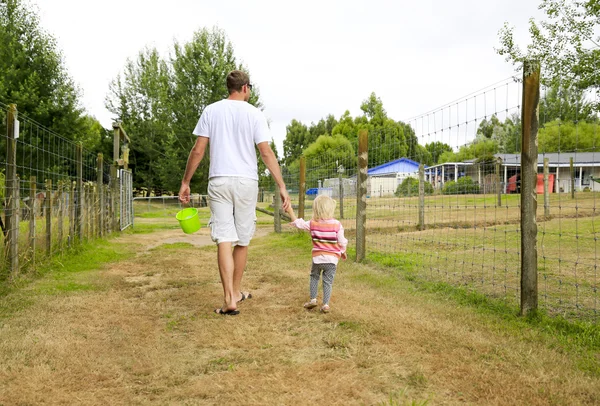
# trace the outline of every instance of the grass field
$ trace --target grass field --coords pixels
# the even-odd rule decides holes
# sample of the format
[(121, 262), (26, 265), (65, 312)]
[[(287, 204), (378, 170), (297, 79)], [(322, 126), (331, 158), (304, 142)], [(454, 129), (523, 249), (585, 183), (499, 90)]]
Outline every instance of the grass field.
[(540, 316), (528, 319), (516, 317), (516, 308), (449, 284), (415, 279), (413, 271), (387, 262), (393, 256), (371, 257), (364, 265), (348, 261), (340, 263), (332, 295), (332, 312), (326, 315), (301, 308), (307, 297), (311, 243), (306, 234), (288, 233), (266, 235), (253, 240), (244, 285), (255, 297), (240, 304), (241, 315), (233, 317), (218, 316), (211, 311), (221, 303), (222, 292), (216, 267), (216, 251), (205, 228), (191, 237), (176, 230), (134, 230), (112, 240), (86, 244), (50, 263), (37, 279), (22, 281), (0, 295), (0, 404), (149, 404), (171, 405), (233, 404), (290, 405), (312, 403), (372, 405), (480, 404), (499, 405), (596, 404), (600, 403), (600, 329), (596, 325)]

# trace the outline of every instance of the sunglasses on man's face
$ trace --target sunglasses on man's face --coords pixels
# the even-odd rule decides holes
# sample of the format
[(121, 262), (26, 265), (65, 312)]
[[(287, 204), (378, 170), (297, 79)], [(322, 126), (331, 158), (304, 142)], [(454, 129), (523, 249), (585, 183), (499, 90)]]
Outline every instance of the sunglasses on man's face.
[(249, 83), (248, 83), (247, 86), (251, 91), (253, 87), (253, 85)]

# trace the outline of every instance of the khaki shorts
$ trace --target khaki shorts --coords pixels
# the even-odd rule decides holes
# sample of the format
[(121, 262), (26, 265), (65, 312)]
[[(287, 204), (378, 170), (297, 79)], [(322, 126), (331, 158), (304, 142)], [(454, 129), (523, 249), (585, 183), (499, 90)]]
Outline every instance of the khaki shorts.
[(248, 246), (255, 230), (256, 220), (256, 207), (258, 191), (258, 181), (248, 178), (223, 176), (211, 178), (208, 185), (209, 204), (211, 212), (211, 218), (209, 224), (211, 228), (211, 238), (215, 243), (230, 242), (234, 245)]

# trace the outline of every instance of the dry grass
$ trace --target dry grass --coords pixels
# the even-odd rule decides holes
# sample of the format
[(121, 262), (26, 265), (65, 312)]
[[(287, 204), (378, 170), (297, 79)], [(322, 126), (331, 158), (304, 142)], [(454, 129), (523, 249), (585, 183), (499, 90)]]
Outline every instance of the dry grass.
[(580, 354), (562, 347), (535, 329), (516, 330), (493, 316), (485, 316), (446, 300), (413, 291), (411, 285), (366, 266), (347, 262), (340, 265), (333, 293), (331, 314), (305, 311), (301, 306), (308, 292), (309, 246), (298, 247), (298, 238), (289, 235), (258, 238), (252, 245), (245, 285), (255, 296), (240, 305), (241, 315), (229, 318), (211, 313), (222, 301), (214, 247), (195, 248), (195, 241), (175, 238), (173, 232), (125, 236), (120, 242), (134, 246), (137, 253), (128, 260), (107, 265), (101, 270), (70, 275), (74, 283), (89, 284), (95, 289), (49, 294), (38, 286), (52, 284), (52, 279), (41, 280), (0, 303), (13, 303), (21, 297), (30, 299), (31, 304), (0, 319), (0, 404), (103, 404), (120, 405), (143, 404), (246, 404), (275, 405), (316, 404), (494, 404), (598, 404), (600, 400), (600, 378), (579, 368)]

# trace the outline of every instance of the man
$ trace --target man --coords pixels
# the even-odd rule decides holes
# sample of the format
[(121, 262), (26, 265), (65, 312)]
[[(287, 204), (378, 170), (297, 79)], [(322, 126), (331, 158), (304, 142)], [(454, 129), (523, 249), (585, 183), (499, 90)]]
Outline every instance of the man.
[(236, 69), (227, 75), (228, 98), (212, 104), (205, 108), (193, 133), (198, 137), (190, 153), (179, 193), (180, 202), (188, 203), (190, 199), (190, 181), (204, 155), (207, 146), (210, 140), (210, 161), (208, 191), (211, 214), (211, 237), (218, 245), (218, 265), (224, 293), (224, 304), (214, 312), (224, 315), (238, 315), (237, 303), (251, 296), (249, 292), (241, 292), (241, 283), (247, 260), (248, 246), (255, 230), (256, 215), (255, 210), (258, 192), (258, 175), (255, 145), (257, 146), (263, 161), (280, 189), (283, 210), (287, 210), (290, 204), (290, 199), (286, 189), (276, 157), (269, 144), (270, 134), (266, 119), (262, 112), (248, 103), (252, 88), (247, 74)]

